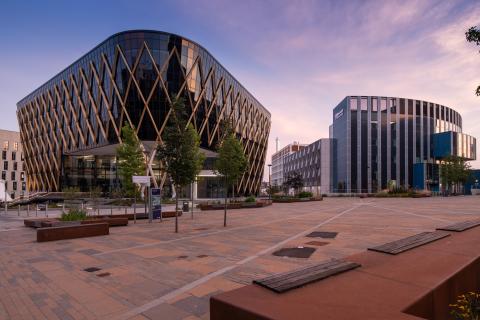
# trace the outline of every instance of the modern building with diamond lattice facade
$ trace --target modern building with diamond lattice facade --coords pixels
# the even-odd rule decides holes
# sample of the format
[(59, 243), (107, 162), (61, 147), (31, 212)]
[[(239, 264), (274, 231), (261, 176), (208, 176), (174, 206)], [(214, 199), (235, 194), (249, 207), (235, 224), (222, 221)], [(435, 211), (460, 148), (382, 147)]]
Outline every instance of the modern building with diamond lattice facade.
[(137, 30), (118, 33), (110, 37), (20, 101), (17, 105), (17, 114), (25, 157), (27, 186), (30, 191), (60, 191), (67, 186), (77, 186), (84, 190), (100, 185), (104, 191), (113, 190), (121, 183), (116, 168), (116, 148), (121, 141), (121, 128), (126, 122), (134, 128), (144, 150), (149, 175), (153, 176), (154, 185), (163, 185), (166, 179), (155, 156), (155, 152), (170, 114), (170, 103), (175, 96), (185, 97), (189, 120), (201, 137), (201, 147), (207, 156), (202, 176), (194, 187), (198, 198), (214, 198), (222, 196), (223, 189), (211, 166), (220, 135), (219, 126), (222, 120), (232, 121), (236, 135), (242, 143), (249, 162), (248, 170), (238, 183), (236, 190), (241, 194), (258, 194), (262, 180), (270, 125), (270, 113), (204, 48), (192, 41), (177, 35), (156, 31)]

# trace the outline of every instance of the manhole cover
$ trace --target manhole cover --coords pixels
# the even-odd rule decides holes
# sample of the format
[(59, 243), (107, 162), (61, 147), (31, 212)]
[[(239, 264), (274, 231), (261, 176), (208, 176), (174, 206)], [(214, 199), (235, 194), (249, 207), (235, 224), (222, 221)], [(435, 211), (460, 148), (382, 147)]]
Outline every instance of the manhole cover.
[(329, 238), (335, 238), (338, 233), (336, 232), (324, 232), (316, 231), (307, 235), (307, 237), (312, 237)]
[(98, 277), (105, 277), (110, 275), (110, 273), (108, 272), (103, 273), (97, 274)]
[(283, 248), (272, 253), (275, 256), (289, 257), (298, 258), (309, 258), (313, 253), (317, 249), (310, 247), (299, 247), (295, 248)]
[(323, 246), (328, 244), (328, 242), (315, 241), (311, 241), (306, 243), (308, 245), (320, 246)]
[(89, 272), (95, 272), (101, 270), (101, 268), (94, 267), (91, 267), (84, 269), (84, 271)]
[(189, 257), (185, 255), (180, 255), (182, 256), (178, 256), (177, 259), (185, 259)]
[(208, 255), (203, 254), (196, 256), (199, 258), (203, 258), (208, 257)]
[(208, 230), (208, 228), (204, 227), (201, 227), (193, 229), (199, 231)]

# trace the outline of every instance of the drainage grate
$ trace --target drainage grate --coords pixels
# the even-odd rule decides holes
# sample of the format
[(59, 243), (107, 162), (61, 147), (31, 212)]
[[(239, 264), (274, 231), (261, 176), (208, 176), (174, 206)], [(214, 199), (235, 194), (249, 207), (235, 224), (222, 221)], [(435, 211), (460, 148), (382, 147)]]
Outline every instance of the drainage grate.
[(208, 228), (204, 227), (203, 227), (198, 227), (200, 228), (196, 228), (193, 230), (200, 231), (208, 230)]
[(336, 232), (326, 232), (316, 231), (311, 233), (305, 236), (308, 237), (314, 237), (327, 238), (331, 239), (336, 237), (338, 233)]
[(97, 274), (98, 277), (105, 277), (110, 275), (110, 273), (108, 272), (103, 273)]
[(208, 257), (208, 255), (202, 254), (200, 255), (198, 255), (197, 258), (203, 258)]
[(311, 247), (298, 247), (294, 248), (283, 248), (272, 253), (275, 256), (287, 257), (300, 258), (308, 258), (314, 253), (316, 249)]
[(306, 243), (307, 245), (322, 246), (329, 244), (328, 242), (315, 241), (311, 241)]
[(101, 270), (101, 268), (94, 267), (91, 267), (84, 269), (84, 271), (89, 272), (95, 272)]
[(185, 255), (180, 255), (182, 256), (178, 256), (177, 259), (185, 259), (189, 257)]

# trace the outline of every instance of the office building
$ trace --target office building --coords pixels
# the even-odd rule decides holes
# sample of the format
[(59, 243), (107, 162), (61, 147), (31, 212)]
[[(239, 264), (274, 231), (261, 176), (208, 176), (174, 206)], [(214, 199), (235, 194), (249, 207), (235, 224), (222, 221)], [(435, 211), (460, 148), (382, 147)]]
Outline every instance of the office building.
[(61, 191), (64, 187), (76, 186), (84, 190), (100, 185), (104, 191), (116, 190), (121, 184), (116, 164), (116, 148), (121, 142), (121, 127), (127, 123), (134, 128), (144, 150), (148, 175), (152, 176), (154, 186), (161, 186), (167, 179), (160, 169), (160, 163), (154, 156), (170, 113), (170, 103), (174, 97), (184, 97), (190, 122), (201, 136), (201, 147), (207, 157), (204, 169), (194, 187), (197, 198), (215, 198), (223, 196), (223, 184), (211, 168), (219, 138), (221, 121), (226, 120), (233, 122), (235, 134), (242, 144), (249, 163), (248, 170), (238, 182), (235, 190), (239, 195), (258, 194), (263, 175), (270, 124), (270, 114), (208, 51), (198, 44), (181, 36), (159, 31), (136, 30), (123, 32), (111, 36), (16, 104), (22, 142), (25, 147), (25, 158), (28, 188), (33, 191)]
[(272, 186), (280, 187), (283, 185), (285, 172), (284, 167), (284, 161), (286, 157), (298, 151), (303, 149), (306, 145), (298, 142), (294, 142), (289, 144), (273, 154), (271, 160), (271, 182)]
[[(8, 195), (11, 199), (14, 199), (27, 194), (24, 166), (24, 158), (22, 145), (20, 141), (20, 136), (19, 132), (4, 130), (0, 130), (0, 143), (2, 143), (2, 164), (1, 179), (5, 184), (5, 189)], [(4, 199), (6, 195), (1, 195), (0, 198)]]

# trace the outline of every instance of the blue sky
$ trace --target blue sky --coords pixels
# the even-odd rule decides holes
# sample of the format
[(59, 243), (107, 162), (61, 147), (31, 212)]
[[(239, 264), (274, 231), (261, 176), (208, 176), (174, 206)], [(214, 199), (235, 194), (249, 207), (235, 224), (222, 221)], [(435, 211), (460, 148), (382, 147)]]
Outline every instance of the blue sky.
[(278, 0), (236, 1), (66, 1), (17, 1), (3, 0), (0, 5), (0, 128), (17, 130), (16, 102), (32, 91), (111, 34), (128, 29), (154, 29), (181, 34), (203, 45), (273, 114), (268, 156), (274, 151), (276, 136), (281, 146), (293, 141), (309, 143), (328, 135), (332, 108), (345, 96), (350, 94), (399, 96), (427, 100), (452, 107), (462, 114), (465, 132), (480, 138), (480, 98), (474, 95), (474, 90), (480, 82), (480, 48), (466, 42), (464, 35), (467, 27), (480, 24), (480, 1), (471, 0), (445, 1), (420, 0), (416, 1), (285, 1)]

